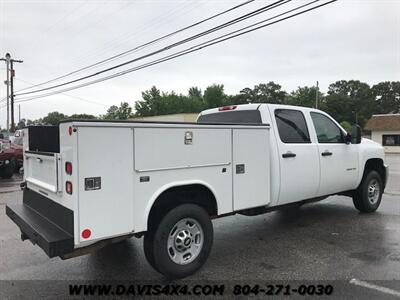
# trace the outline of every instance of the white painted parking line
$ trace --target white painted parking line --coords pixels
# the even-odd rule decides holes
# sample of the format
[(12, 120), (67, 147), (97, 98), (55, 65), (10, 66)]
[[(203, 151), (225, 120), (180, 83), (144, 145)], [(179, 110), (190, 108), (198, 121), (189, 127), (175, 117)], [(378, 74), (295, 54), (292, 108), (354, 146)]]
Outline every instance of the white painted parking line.
[(370, 283), (356, 279), (352, 279), (348, 282), (351, 284), (355, 285), (360, 286), (371, 289), (387, 294), (399, 297), (400, 299), (400, 292), (386, 287), (380, 286)]

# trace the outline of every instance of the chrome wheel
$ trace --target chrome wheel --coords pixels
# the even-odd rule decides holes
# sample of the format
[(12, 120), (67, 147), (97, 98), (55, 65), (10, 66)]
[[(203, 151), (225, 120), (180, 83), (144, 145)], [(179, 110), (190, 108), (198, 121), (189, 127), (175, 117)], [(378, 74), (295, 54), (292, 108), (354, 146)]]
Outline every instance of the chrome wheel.
[(371, 204), (375, 204), (378, 202), (380, 195), (380, 187), (379, 182), (375, 179), (373, 179), (369, 182), (368, 187), (368, 199)]
[(177, 222), (173, 227), (168, 236), (167, 249), (169, 256), (174, 263), (181, 265), (187, 264), (193, 261), (198, 256), (202, 249), (203, 245), (203, 236), (204, 238), (203, 230), (201, 226), (195, 219), (190, 218), (186, 218)]

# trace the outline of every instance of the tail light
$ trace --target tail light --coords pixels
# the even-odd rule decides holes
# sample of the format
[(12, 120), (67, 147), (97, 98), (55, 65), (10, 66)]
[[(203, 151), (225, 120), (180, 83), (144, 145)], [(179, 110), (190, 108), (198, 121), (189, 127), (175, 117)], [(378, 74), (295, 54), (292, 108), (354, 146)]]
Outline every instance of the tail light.
[(68, 129), (69, 136), (70, 134), (71, 136), (73, 132), (73, 128), (70, 126)]
[(72, 163), (70, 162), (66, 162), (65, 165), (65, 172), (69, 175), (73, 174), (72, 173)]
[(67, 181), (66, 184), (66, 192), (71, 195), (73, 191), (72, 183), (69, 181)]
[(220, 111), (224, 111), (233, 110), (237, 108), (237, 106), (235, 105), (231, 105), (233, 106), (224, 106), (219, 108), (218, 110)]

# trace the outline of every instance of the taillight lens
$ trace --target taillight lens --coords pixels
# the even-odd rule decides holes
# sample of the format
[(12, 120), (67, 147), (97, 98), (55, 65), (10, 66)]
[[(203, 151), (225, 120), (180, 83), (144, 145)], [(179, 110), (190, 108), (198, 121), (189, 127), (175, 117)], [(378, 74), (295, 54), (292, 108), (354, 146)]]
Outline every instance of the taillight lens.
[(68, 175), (71, 175), (72, 173), (72, 163), (70, 162), (66, 162), (65, 166), (65, 170)]
[(70, 134), (71, 136), (73, 132), (73, 128), (70, 126), (68, 129), (69, 136)]
[(72, 183), (69, 181), (67, 181), (66, 184), (66, 192), (71, 195), (73, 191)]

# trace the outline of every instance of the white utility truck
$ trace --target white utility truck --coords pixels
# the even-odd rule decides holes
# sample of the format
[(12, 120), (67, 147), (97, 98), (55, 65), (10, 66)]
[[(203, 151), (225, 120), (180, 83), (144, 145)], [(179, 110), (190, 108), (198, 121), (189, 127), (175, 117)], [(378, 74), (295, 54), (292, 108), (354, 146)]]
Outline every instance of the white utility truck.
[(213, 241), (212, 219), (237, 213), (252, 216), (281, 208), (288, 205), (297, 205), (319, 200), (331, 195), (338, 194), (352, 196), (355, 207), (362, 212), (369, 213), (378, 209), (388, 176), (388, 169), (384, 161), (384, 151), (380, 145), (367, 139), (361, 139), (359, 126), (354, 126), (352, 134), (348, 133), (330, 116), (319, 110), (301, 107), (267, 104), (249, 104), (211, 109), (201, 112), (196, 123), (186, 123), (115, 121), (65, 121), (56, 126), (34, 126), (24, 129), (24, 164), (23, 203), (7, 206), (6, 213), (20, 227), (22, 240), (28, 239), (39, 246), (51, 257), (69, 258), (87, 253), (110, 243), (133, 236), (138, 237), (144, 236), (144, 251), (147, 259), (154, 269), (172, 279), (191, 275), (204, 264), (210, 252)]

